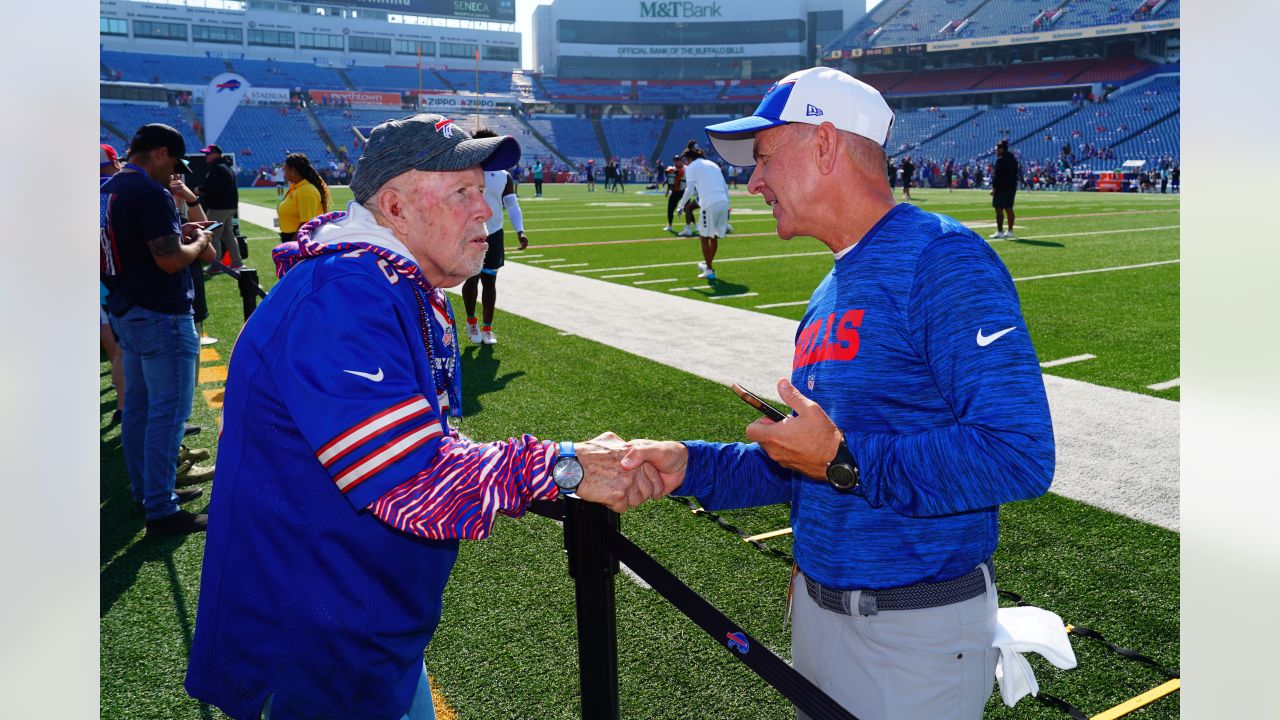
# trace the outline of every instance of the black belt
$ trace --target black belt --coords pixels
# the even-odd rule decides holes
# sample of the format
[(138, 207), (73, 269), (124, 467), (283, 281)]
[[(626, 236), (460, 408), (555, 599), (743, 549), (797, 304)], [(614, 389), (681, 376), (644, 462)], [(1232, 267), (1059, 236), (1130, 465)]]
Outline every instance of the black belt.
[[(963, 576), (936, 583), (922, 582), (896, 588), (877, 590), (840, 590), (829, 588), (805, 575), (804, 579), (807, 591), (816, 604), (827, 610), (846, 615), (874, 615), (882, 611), (912, 610), (945, 606), (980, 596), (986, 592), (986, 580), (981, 568), (985, 564), (994, 584), (993, 562), (989, 559)], [(858, 594), (856, 602), (852, 599)]]

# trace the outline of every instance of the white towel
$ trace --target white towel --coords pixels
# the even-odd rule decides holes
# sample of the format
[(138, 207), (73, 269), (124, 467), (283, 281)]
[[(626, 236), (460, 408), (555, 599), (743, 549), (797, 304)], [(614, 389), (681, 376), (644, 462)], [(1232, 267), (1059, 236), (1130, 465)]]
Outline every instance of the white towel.
[(1027, 694), (1037, 695), (1039, 688), (1033, 670), (1022, 653), (1032, 651), (1040, 654), (1061, 670), (1074, 668), (1077, 662), (1063, 622), (1057, 614), (1040, 608), (1028, 607), (999, 608), (997, 616), (997, 625), (993, 646), (1001, 651), (995, 673), (1003, 701), (1010, 707)]

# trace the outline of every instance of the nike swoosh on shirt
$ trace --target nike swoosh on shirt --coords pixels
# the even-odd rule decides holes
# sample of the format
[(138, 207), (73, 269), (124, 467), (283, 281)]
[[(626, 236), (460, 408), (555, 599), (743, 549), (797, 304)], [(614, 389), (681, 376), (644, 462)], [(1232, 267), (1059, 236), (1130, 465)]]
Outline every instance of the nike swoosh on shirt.
[(993, 334), (984, 336), (981, 327), (977, 333), (976, 340), (978, 347), (986, 347), (1006, 334), (1016, 329), (1016, 325), (994, 333)]
[(352, 370), (344, 370), (344, 372), (367, 379), (373, 382), (382, 382), (384, 375), (382, 369), (379, 367), (376, 373), (369, 373)]

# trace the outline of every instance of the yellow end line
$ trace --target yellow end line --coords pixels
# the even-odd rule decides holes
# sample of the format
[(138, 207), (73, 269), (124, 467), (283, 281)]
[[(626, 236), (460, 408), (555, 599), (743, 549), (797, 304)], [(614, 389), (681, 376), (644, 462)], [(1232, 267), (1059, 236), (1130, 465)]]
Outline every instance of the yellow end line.
[(788, 527), (783, 529), (777, 530), (743, 538), (744, 542), (751, 542), (764, 540), (792, 533), (792, 528)]
[(429, 682), (431, 689), (433, 704), (437, 720), (457, 720), (457, 716), (455, 712), (448, 703), (443, 694), (438, 689), (434, 678), (429, 677)]
[(1149, 704), (1160, 698), (1180, 689), (1180, 679), (1175, 678), (1147, 692), (1133, 698), (1099, 714), (1092, 716), (1091, 720), (1113, 720)]

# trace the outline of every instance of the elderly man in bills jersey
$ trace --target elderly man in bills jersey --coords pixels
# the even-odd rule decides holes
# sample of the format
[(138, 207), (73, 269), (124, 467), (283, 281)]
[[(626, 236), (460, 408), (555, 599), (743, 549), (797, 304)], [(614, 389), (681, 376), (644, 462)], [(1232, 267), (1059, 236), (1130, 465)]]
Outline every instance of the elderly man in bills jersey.
[(265, 718), (429, 719), (434, 715), (423, 655), (441, 617), (443, 591), (462, 540), (487, 537), (498, 513), (519, 517), (532, 501), (570, 491), (621, 512), (662, 491), (658, 482), (619, 470), (619, 438), (607, 434), (585, 443), (543, 441), (526, 434), (486, 444), (471, 441), (450, 428), (450, 416), (459, 416), (462, 402), (456, 329), (444, 290), (479, 272), (487, 249), (483, 170), (500, 170), (518, 162), (520, 149), (513, 137), (472, 138), (449, 118), (423, 113), (375, 127), (351, 183), (354, 200), (345, 210), (316, 217), (273, 253), (280, 280), (245, 325), (229, 362), (215, 496), (211, 504), (196, 626), (186, 681), (187, 692), (238, 720)]

